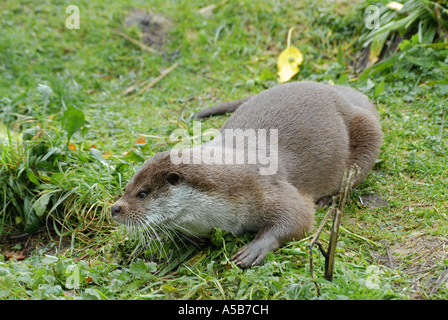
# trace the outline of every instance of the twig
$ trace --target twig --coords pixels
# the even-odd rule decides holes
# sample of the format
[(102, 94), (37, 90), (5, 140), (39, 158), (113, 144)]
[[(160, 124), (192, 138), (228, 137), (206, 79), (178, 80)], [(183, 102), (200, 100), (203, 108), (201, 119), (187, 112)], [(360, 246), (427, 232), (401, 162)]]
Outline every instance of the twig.
[(390, 250), (389, 249), (387, 251), (386, 250), (387, 256), (389, 260), (389, 267), (393, 269), (395, 268), (394, 265), (394, 264), (391, 254)]
[[(336, 208), (336, 198), (333, 199), (333, 204), (327, 212), (315, 235), (309, 245), (310, 253), (310, 267), (311, 277), (313, 277), (313, 272), (312, 247), (317, 244), (322, 254), (325, 258), (325, 278), (330, 281), (333, 281), (334, 264), (334, 260), (342, 215), (345, 204), (353, 186), (353, 180), (358, 171), (358, 167), (355, 167), (351, 169), (348, 175), (344, 173), (342, 188), (339, 197), (339, 203)], [(323, 247), (323, 246), (318, 240), (319, 237), (323, 229), (331, 214), (335, 213), (331, 231), (327, 252)]]
[(445, 271), (441, 273), (441, 274), (438, 278), (436, 282), (431, 289), (430, 294), (434, 294), (438, 289), (439, 286), (445, 282), (448, 278), (448, 269), (445, 270)]
[[(148, 84), (140, 90), (126, 97), (125, 100), (129, 100), (132, 97), (136, 95), (144, 92), (151, 88), (164, 78), (167, 75), (176, 68), (176, 67), (180, 65), (177, 62), (167, 69), (163, 70), (159, 76), (154, 79)], [(129, 89), (128, 87), (122, 94), (123, 96), (123, 93)], [(129, 93), (131, 91), (130, 89)]]
[(350, 170), (349, 175), (345, 174), (342, 186), (343, 189), (341, 195), (338, 208), (336, 210), (335, 216), (332, 228), (327, 252), (327, 256), (325, 259), (325, 278), (330, 281), (334, 280), (333, 279), (334, 263), (334, 259), (339, 232), (339, 227), (341, 222), (342, 214), (345, 204), (353, 186), (354, 177), (359, 169), (356, 165), (355, 167)]
[(334, 264), (334, 259), (339, 232), (339, 228), (342, 215), (342, 211), (337, 208), (336, 210), (331, 232), (329, 243), (327, 251), (327, 255), (325, 257), (325, 273), (324, 275), (327, 280), (331, 281), (333, 280)]
[[(117, 30), (115, 30), (116, 33), (127, 40), (140, 47), (142, 50), (159, 55), (159, 56), (167, 61), (171, 61), (174, 59), (166, 57), (159, 52), (154, 49), (135, 39), (129, 36), (124, 33)], [(224, 84), (229, 84), (234, 85), (231, 82), (219, 79), (202, 74), (202, 73), (190, 68), (189, 67), (185, 65), (179, 64), (179, 68), (180, 67), (186, 70), (191, 73), (193, 73), (207, 79)], [(129, 88), (129, 92), (128, 93), (132, 91), (132, 88)]]
[(135, 85), (131, 85), (131, 86), (127, 88), (123, 91), (121, 92), (120, 96), (123, 96), (129, 94), (131, 92), (135, 91), (137, 89)]
[(117, 33), (122, 37), (129, 41), (138, 46), (143, 50), (150, 52), (150, 53), (159, 54), (156, 50), (133, 38), (120, 31), (116, 30)]
[(80, 257), (73, 259), (74, 263), (75, 262), (79, 261), (89, 256), (89, 253), (87, 253), (85, 254)]
[(45, 231), (47, 229), (43, 228), (41, 228), (39, 229), (33, 233), (28, 233), (26, 232), (17, 234), (9, 235), (5, 236), (6, 240), (11, 240), (15, 241), (22, 240), (29, 237), (33, 236), (37, 234)]
[(377, 247), (381, 246), (375, 242), (371, 240), (354, 233), (341, 226), (340, 225), (340, 229), (344, 232), (353, 237), (364, 241), (368, 243)]
[(314, 277), (313, 270), (313, 266), (312, 247), (316, 244), (319, 248), (324, 257), (328, 255), (327, 254), (323, 248), (322, 244), (318, 241), (318, 239), (324, 227), (330, 216), (334, 211), (335, 209), (336, 197), (334, 197), (332, 206), (328, 209), (326, 214), (323, 219), (315, 234), (310, 242), (309, 246), (310, 258), (310, 271), (312, 279)]
[(179, 64), (177, 62), (172, 65), (172, 66), (165, 70), (157, 77), (147, 85), (140, 91), (138, 92), (143, 92), (151, 88), (161, 80), (168, 74), (176, 68)]
[[(322, 244), (316, 239), (313, 244), (313, 245), (317, 245), (320, 250), (322, 254), (325, 258), (327, 257), (327, 253), (324, 248)], [(313, 264), (312, 249), (310, 245), (310, 273), (312, 278), (314, 277), (313, 268)]]

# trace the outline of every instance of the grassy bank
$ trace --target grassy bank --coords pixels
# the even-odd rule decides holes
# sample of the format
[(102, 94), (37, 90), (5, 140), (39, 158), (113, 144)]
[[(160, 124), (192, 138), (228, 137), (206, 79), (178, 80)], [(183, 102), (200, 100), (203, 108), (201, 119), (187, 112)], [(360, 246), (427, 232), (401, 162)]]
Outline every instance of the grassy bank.
[[(377, 63), (363, 72), (354, 71), (354, 64), (367, 49), (371, 38), (365, 26), (366, 7), (374, 2), (290, 1), (280, 4), (274, 1), (219, 2), (213, 7), (202, 1), (77, 1), (80, 12), (79, 29), (67, 29), (66, 1), (15, 1), (6, 0), (0, 4), (0, 155), (0, 297), (6, 299), (398, 299), (448, 299), (445, 271), (448, 267), (447, 235), (448, 177), (447, 137), (448, 51), (446, 40), (437, 33), (424, 37), (434, 28), (421, 24), (402, 25), (399, 33), (403, 38), (397, 54), (382, 54)], [(126, 183), (145, 159), (172, 146), (168, 136), (176, 129), (192, 129), (191, 114), (207, 106), (252, 95), (277, 84), (276, 58), (286, 46), (286, 37), (291, 26), (295, 28), (291, 41), (305, 55), (299, 74), (292, 80), (310, 80), (350, 85), (364, 92), (377, 103), (385, 139), (378, 162), (366, 181), (354, 191), (344, 213), (338, 246), (334, 283), (323, 280), (323, 258), (315, 251), (315, 278), (311, 280), (308, 259), (308, 239), (290, 243), (268, 256), (262, 266), (243, 271), (230, 262), (232, 256), (251, 235), (239, 238), (216, 231), (209, 245), (198, 248), (181, 238), (168, 236), (144, 246), (132, 235), (114, 225), (109, 216), (110, 206), (121, 194)], [(158, 21), (159, 26), (150, 30), (142, 29), (138, 22), (149, 9), (152, 21)], [(221, 127), (226, 117), (218, 117), (201, 122), (203, 130)], [(130, 37), (153, 48), (154, 52), (130, 41)], [(326, 212), (318, 211), (317, 222), (322, 219)]]

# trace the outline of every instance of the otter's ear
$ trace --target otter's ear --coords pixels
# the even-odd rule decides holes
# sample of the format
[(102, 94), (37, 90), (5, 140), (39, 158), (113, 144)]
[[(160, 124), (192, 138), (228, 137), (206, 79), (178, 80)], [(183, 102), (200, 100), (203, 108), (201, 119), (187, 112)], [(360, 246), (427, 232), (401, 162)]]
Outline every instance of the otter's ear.
[(175, 172), (171, 172), (166, 175), (166, 180), (172, 185), (176, 185), (180, 183), (181, 179), (181, 175), (179, 173)]

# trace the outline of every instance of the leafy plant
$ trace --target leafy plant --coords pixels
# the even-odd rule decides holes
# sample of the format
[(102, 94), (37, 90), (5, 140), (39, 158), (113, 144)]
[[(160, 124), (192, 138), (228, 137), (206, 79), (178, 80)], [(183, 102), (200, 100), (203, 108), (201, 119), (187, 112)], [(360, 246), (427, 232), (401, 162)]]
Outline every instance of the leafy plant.
[[(114, 168), (115, 158), (103, 159), (101, 152), (94, 148), (74, 150), (67, 148), (74, 133), (85, 124), (85, 117), (83, 112), (70, 104), (62, 115), (59, 128), (52, 126), (43, 113), (41, 117), (33, 120), (37, 125), (23, 131), (22, 137), (7, 130), (8, 139), (2, 139), (0, 146), (0, 173), (1, 225), (0, 232), (3, 233), (6, 226), (10, 231), (18, 228), (32, 235), (45, 223), (46, 227), (56, 230), (61, 237), (76, 230), (85, 230), (87, 234), (92, 231), (97, 231), (108, 224), (108, 194), (120, 185), (123, 163)], [(39, 85), (38, 90), (42, 95), (43, 109), (48, 105), (52, 90), (49, 86)], [(66, 137), (66, 147), (62, 146)]]
[(431, 77), (431, 80), (442, 83), (448, 74), (447, 61), (448, 45), (446, 41), (448, 40), (448, 11), (445, 0), (437, 2), (422, 0), (407, 0), (399, 11), (392, 9), (385, 5), (380, 6), (380, 28), (369, 30), (365, 27), (358, 40), (362, 54), (358, 64), (362, 64), (363, 59), (367, 61), (366, 68), (360, 76), (360, 80), (365, 80), (379, 73), (386, 75), (390, 78), (400, 78), (407, 77), (415, 69), (419, 69), (420, 77)]
[(448, 40), (448, 10), (446, 1), (407, 0), (401, 8), (392, 8), (383, 4), (379, 9), (379, 27), (369, 30), (366, 25), (362, 33), (357, 40), (363, 49), (369, 47), (368, 66), (372, 65), (380, 59), (380, 55), (386, 57), (395, 51), (401, 39), (409, 39), (417, 34), (418, 44), (430, 44), (439, 40), (445, 41)]
[(72, 135), (83, 126), (85, 122), (85, 118), (84, 113), (80, 110), (76, 109), (73, 105), (69, 105), (64, 113), (62, 117), (62, 129), (66, 130), (67, 136), (67, 145), (69, 145)]

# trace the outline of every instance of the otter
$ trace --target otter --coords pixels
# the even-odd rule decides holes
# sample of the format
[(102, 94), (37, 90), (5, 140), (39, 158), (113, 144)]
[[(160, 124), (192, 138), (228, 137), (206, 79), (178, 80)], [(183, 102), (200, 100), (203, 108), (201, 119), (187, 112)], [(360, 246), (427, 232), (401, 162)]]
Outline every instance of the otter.
[[(205, 144), (187, 149), (166, 151), (155, 155), (144, 163), (127, 185), (123, 196), (113, 205), (111, 213), (116, 221), (129, 225), (165, 226), (176, 229), (189, 236), (206, 237), (217, 227), (237, 235), (248, 232), (258, 233), (252, 241), (238, 250), (234, 258), (235, 263), (243, 268), (260, 265), (268, 252), (278, 249), (284, 243), (305, 237), (313, 228), (316, 201), (339, 193), (345, 172), (355, 166), (359, 167), (353, 186), (362, 182), (372, 168), (379, 154), (383, 135), (375, 107), (365, 95), (349, 87), (311, 82), (292, 82), (275, 86), (252, 97), (212, 107), (196, 114), (195, 119), (234, 111), (220, 131), (220, 136)], [(260, 161), (251, 164), (246, 160), (258, 145), (244, 143), (243, 161), (233, 158), (231, 163), (195, 161), (201, 155), (220, 154), (234, 137), (227, 133), (236, 131), (245, 133), (251, 130), (255, 138), (273, 138), (269, 141), (275, 148), (269, 149), (267, 155), (278, 162), (274, 171), (262, 174), (261, 169), (267, 164)], [(229, 151), (240, 151), (241, 146), (231, 147)]]

